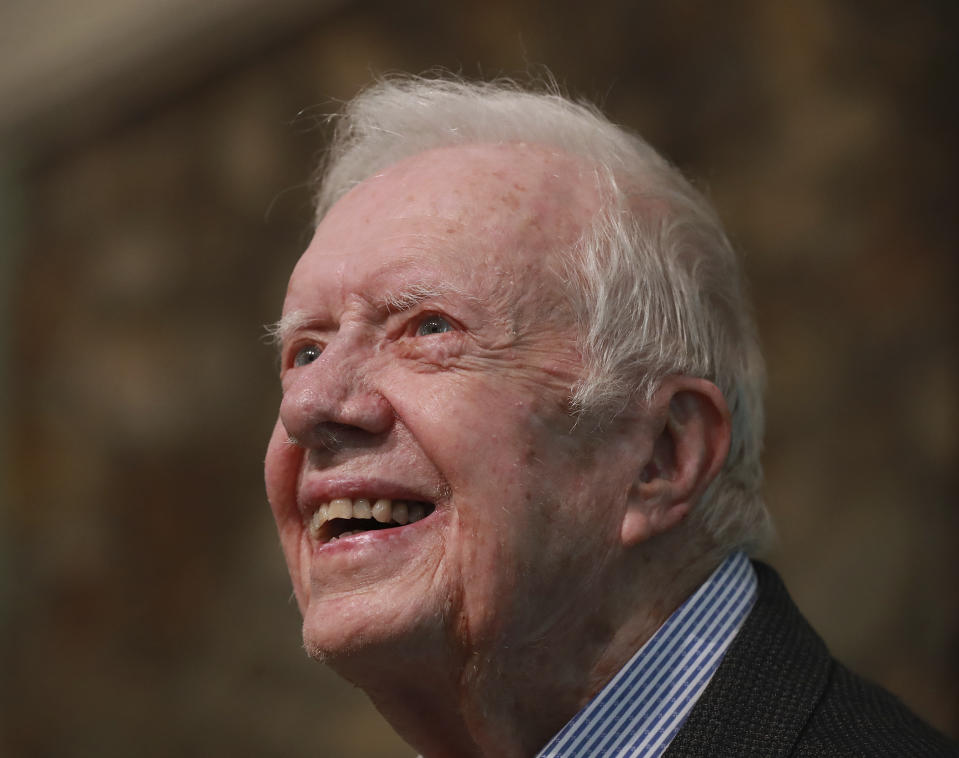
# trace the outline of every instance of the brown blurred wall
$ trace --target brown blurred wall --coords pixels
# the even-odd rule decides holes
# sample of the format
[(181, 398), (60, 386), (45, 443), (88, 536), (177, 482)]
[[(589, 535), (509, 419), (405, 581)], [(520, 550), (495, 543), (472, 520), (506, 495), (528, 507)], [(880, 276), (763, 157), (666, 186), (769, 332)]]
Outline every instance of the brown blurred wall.
[(261, 325), (277, 318), (287, 274), (309, 237), (310, 200), (306, 182), (327, 134), (321, 118), (381, 71), (421, 71), (439, 65), (471, 75), (516, 74), (545, 63), (572, 92), (599, 101), (613, 118), (638, 130), (708, 190), (745, 258), (769, 368), (766, 494), (781, 536), (768, 559), (783, 571), (795, 597), (840, 659), (891, 689), (939, 728), (959, 735), (956, 461), (957, 439), (956, 14), (953, 3), (831, 2), (595, 2), (588, 4), (470, 0), (460, 3), (349, 2), (269, 43), (249, 48), (114, 119), (81, 129), (67, 113), (48, 141), (16, 156), (2, 192), (8, 249), (4, 257), (6, 328), (2, 534), (0, 754), (14, 756), (410, 755), (357, 692), (302, 656), (297, 616), (261, 484), (261, 459), (279, 395)]

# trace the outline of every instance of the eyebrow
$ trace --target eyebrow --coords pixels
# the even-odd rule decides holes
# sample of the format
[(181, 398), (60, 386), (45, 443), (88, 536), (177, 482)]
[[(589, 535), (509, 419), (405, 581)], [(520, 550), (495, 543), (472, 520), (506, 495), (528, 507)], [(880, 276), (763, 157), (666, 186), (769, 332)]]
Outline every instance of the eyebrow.
[(406, 311), (411, 310), (424, 301), (453, 294), (470, 299), (475, 299), (459, 288), (449, 284), (410, 283), (397, 290), (387, 291), (380, 300), (381, 306), (389, 313)]
[[(446, 281), (438, 282), (419, 275), (424, 266), (422, 258), (403, 254), (389, 262), (378, 271), (373, 279), (373, 285), (379, 285), (384, 293), (375, 304), (389, 313), (411, 310), (424, 301), (452, 294), (472, 299), (465, 291)], [(409, 279), (398, 288), (393, 290), (389, 285), (389, 280), (398, 277)]]
[(289, 335), (306, 326), (314, 320), (309, 317), (308, 312), (301, 310), (297, 310), (283, 315), (278, 321), (264, 326), (266, 334), (266, 341), (278, 348), (282, 345)]

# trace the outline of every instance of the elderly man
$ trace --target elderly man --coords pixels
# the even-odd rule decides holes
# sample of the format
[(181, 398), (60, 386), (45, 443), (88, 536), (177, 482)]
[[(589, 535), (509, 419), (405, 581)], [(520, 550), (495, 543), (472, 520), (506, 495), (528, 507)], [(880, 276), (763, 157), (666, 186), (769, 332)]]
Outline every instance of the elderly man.
[(954, 749), (882, 691), (861, 681), (835, 662), (796, 610), (773, 571), (745, 557), (767, 536), (767, 516), (759, 494), (763, 370), (735, 256), (712, 210), (690, 185), (646, 144), (581, 104), (504, 85), (414, 79), (382, 83), (356, 98), (342, 118), (320, 186), (317, 233), (293, 272), (276, 334), (281, 354), (282, 403), (266, 460), (267, 488), (300, 609), (306, 650), (364, 690), (401, 736), (425, 756), (947, 755)]

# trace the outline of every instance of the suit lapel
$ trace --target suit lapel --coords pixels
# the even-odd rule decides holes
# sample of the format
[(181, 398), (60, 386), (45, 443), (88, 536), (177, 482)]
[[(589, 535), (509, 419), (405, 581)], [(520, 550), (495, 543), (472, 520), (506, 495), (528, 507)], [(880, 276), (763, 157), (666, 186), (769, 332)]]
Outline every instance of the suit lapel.
[(825, 645), (800, 614), (775, 571), (763, 563), (754, 562), (759, 581), (759, 592), (756, 603), (707, 688), (666, 752), (664, 758), (714, 758), (724, 756), (772, 758), (791, 755), (795, 744), (826, 688), (833, 664)]

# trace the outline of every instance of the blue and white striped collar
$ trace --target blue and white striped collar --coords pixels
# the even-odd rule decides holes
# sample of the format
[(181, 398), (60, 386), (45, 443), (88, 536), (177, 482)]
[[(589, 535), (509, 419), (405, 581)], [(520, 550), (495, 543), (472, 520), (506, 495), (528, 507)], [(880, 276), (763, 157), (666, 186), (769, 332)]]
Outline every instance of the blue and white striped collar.
[(756, 573), (745, 554), (738, 552), (729, 556), (694, 594), (684, 602), (603, 689), (543, 749), (536, 758), (657, 758), (665, 751), (707, 685), (754, 603), (757, 592)]

